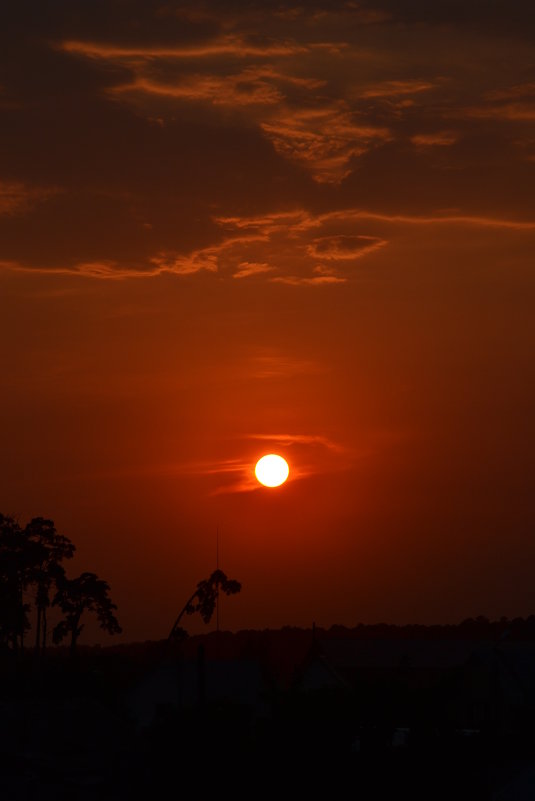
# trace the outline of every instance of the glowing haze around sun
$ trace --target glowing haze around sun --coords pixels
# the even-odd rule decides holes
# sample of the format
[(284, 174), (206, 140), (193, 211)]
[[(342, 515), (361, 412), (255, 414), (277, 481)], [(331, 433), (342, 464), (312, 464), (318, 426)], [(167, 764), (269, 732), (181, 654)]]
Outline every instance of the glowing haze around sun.
[(289, 475), (289, 466), (285, 459), (279, 455), (275, 454), (269, 454), (260, 458), (255, 467), (255, 475), (257, 479), (262, 485), (272, 488), (282, 485), (287, 479)]

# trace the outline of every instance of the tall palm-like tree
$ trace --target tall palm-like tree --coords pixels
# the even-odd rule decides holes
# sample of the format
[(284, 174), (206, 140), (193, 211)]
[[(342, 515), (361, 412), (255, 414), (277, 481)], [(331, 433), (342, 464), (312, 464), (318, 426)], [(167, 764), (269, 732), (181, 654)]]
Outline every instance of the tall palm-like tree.
[(24, 533), (29, 543), (33, 543), (36, 556), (36, 561), (31, 570), (31, 581), (36, 587), (35, 599), (36, 613), (35, 651), (37, 656), (43, 653), (46, 647), (47, 629), (47, 611), (50, 605), (50, 594), (53, 584), (57, 587), (64, 577), (64, 569), (61, 563), (64, 559), (70, 559), (74, 555), (75, 545), (66, 537), (57, 533), (53, 521), (40, 517), (32, 519), (25, 527)]
[(179, 625), (184, 615), (190, 615), (199, 612), (204, 622), (209, 624), (215, 609), (219, 595), (222, 591), (226, 595), (237, 594), (241, 589), (240, 582), (228, 578), (224, 572), (217, 569), (205, 580), (199, 582), (194, 593), (190, 597), (180, 612), (172, 628), (168, 639), (178, 639), (186, 633)]

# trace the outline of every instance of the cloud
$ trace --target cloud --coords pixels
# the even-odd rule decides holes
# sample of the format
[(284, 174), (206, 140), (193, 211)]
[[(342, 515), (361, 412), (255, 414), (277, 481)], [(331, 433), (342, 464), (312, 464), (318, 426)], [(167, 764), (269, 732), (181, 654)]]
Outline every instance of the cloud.
[(252, 378), (259, 379), (275, 379), (293, 377), (297, 375), (308, 374), (312, 374), (325, 371), (325, 366), (315, 361), (308, 359), (297, 358), (286, 354), (276, 353), (269, 353), (267, 354), (255, 355), (250, 361), (246, 368), (248, 373)]
[(248, 435), (249, 439), (264, 441), (269, 441), (285, 447), (295, 444), (319, 445), (328, 449), (340, 452), (346, 450), (346, 447), (322, 435), (312, 434), (278, 433), (276, 434), (252, 434)]
[(336, 219), (348, 221), (353, 220), (365, 220), (376, 221), (406, 226), (462, 226), (500, 228), (522, 231), (535, 230), (535, 220), (520, 220), (472, 215), (451, 214), (433, 215), (419, 215), (389, 214), (358, 209), (341, 210), (321, 215), (322, 223)]
[(293, 42), (272, 41), (265, 44), (255, 44), (237, 36), (224, 36), (200, 44), (180, 46), (133, 46), (75, 40), (67, 40), (58, 44), (58, 48), (69, 53), (95, 59), (127, 61), (132, 61), (160, 59), (175, 59), (179, 60), (202, 59), (217, 56), (231, 56), (235, 58), (264, 57), (275, 56), (279, 57), (290, 56), (307, 52), (312, 48)]
[(535, 82), (528, 82), (530, 83), (525, 83), (513, 85), (504, 89), (497, 89), (487, 92), (487, 97), (492, 100), (509, 100), (513, 98), (524, 97), (526, 96), (535, 97)]
[(239, 279), (256, 275), (271, 271), (273, 268), (269, 265), (265, 263), (261, 263), (241, 262), (238, 266), (237, 271), (233, 275), (234, 278)]
[(457, 109), (451, 109), (446, 113), (452, 117), (458, 116), (463, 118), (517, 122), (532, 122), (535, 118), (535, 82), (526, 82), (496, 89), (492, 89), (484, 93), (484, 102), (469, 106), (462, 105)]
[(114, 87), (110, 92), (114, 94), (137, 93), (144, 93), (195, 102), (207, 101), (215, 105), (228, 106), (269, 105), (280, 102), (283, 96), (277, 88), (252, 71), (245, 71), (234, 76), (193, 75), (180, 83), (174, 84), (157, 82), (144, 78), (138, 78), (133, 82)]
[[(347, 174), (350, 160), (364, 152), (372, 141), (389, 139), (389, 132), (384, 128), (361, 123), (343, 102), (315, 101), (313, 107), (300, 96), (290, 99), (284, 86), (300, 93), (313, 93), (325, 86), (326, 79), (294, 74), (291, 68), (283, 70), (272, 64), (252, 64), (237, 72), (228, 70), (228, 57), (244, 59), (272, 58), (324, 51), (338, 53), (343, 48), (340, 44), (288, 42), (250, 45), (241, 37), (227, 36), (200, 45), (184, 47), (129, 47), (67, 40), (60, 46), (65, 52), (91, 58), (121, 61), (133, 74), (132, 80), (114, 85), (107, 90), (111, 95), (124, 98), (144, 95), (186, 102), (207, 102), (215, 106), (233, 107), (237, 109), (248, 107), (268, 107), (267, 113), (254, 120), (280, 155), (303, 164), (318, 182), (340, 182)], [(212, 64), (209, 72), (180, 75), (169, 62), (178, 59), (203, 59), (207, 57), (226, 57), (226, 61), (215, 70)]]
[(384, 240), (375, 237), (358, 235), (338, 235), (316, 238), (307, 248), (309, 254), (314, 258), (339, 261), (340, 260), (354, 260), (370, 253), (382, 247), (388, 243)]
[(108, 260), (85, 262), (77, 262), (70, 266), (61, 266), (55, 267), (30, 265), (13, 261), (0, 261), (0, 268), (8, 271), (56, 275), (77, 276), (84, 278), (112, 280), (121, 280), (135, 278), (144, 278), (159, 275), (167, 270), (158, 266), (151, 268), (140, 267), (133, 265), (124, 265), (114, 261)]
[(221, 216), (216, 218), (216, 222), (224, 228), (238, 231), (242, 230), (253, 231), (265, 237), (269, 237), (277, 233), (290, 230), (294, 233), (303, 232), (320, 225), (324, 215), (313, 215), (302, 208), (289, 211), (283, 211), (250, 216)]
[(480, 106), (465, 108), (460, 111), (459, 115), (469, 117), (476, 119), (490, 119), (526, 122), (531, 122), (535, 120), (535, 103), (519, 103), (507, 103), (484, 106)]
[(22, 182), (0, 181), (0, 215), (12, 215), (23, 214), (30, 210), (35, 204), (42, 202), (46, 200), (61, 191), (55, 187), (39, 187), (31, 186)]
[(0, 267), (6, 270), (70, 275), (103, 280), (150, 277), (166, 274), (187, 278), (202, 273), (217, 275), (221, 279), (244, 279), (251, 278), (298, 287), (321, 287), (342, 285), (359, 277), (361, 262), (373, 258), (400, 235), (411, 229), (435, 227), (440, 228), (485, 228), (529, 233), (535, 231), (535, 220), (519, 220), (457, 214), (419, 215), (388, 214), (350, 208), (317, 214), (301, 209), (262, 215), (213, 218), (221, 234), (220, 241), (188, 252), (160, 251), (146, 262), (130, 263), (102, 259), (50, 267), (20, 263), (13, 259), (0, 261)]
[[(259, 265), (269, 281), (295, 286), (321, 286), (347, 283), (360, 259), (369, 256), (387, 244), (386, 239), (362, 233), (354, 233), (361, 225), (357, 212), (353, 210), (318, 215), (299, 209), (284, 213), (247, 217), (217, 218), (216, 220), (229, 234), (228, 242), (233, 241), (235, 247), (248, 243), (249, 255), (244, 261), (248, 264)], [(233, 247), (225, 247), (225, 258), (233, 260)], [(234, 273), (243, 269), (240, 262), (236, 266)], [(255, 266), (254, 273), (259, 272)]]
[(459, 140), (459, 135), (453, 132), (445, 131), (436, 131), (438, 132), (417, 134), (410, 137), (411, 143), (418, 147), (445, 147), (453, 145)]
[(383, 143), (391, 139), (391, 133), (387, 127), (363, 124), (353, 112), (342, 102), (323, 104), (316, 104), (313, 108), (289, 109), (273, 116), (271, 120), (261, 123), (261, 127), (279, 154), (286, 158), (299, 162), (310, 171), (315, 180), (320, 183), (340, 183), (351, 171), (351, 160), (365, 153), (374, 143)]
[(109, 92), (114, 95), (134, 94), (135, 93), (166, 97), (193, 102), (209, 102), (217, 106), (226, 106), (271, 105), (283, 101), (284, 95), (280, 87), (286, 85), (311, 90), (322, 87), (326, 81), (286, 74), (267, 65), (248, 67), (237, 72), (219, 74), (211, 73), (206, 74), (196, 73), (173, 80), (164, 81), (138, 75), (133, 81), (112, 87)]
[[(378, 126), (363, 118), (362, 113), (345, 99), (317, 95), (329, 83), (324, 76), (302, 75), (303, 65), (296, 59), (286, 58), (298, 55), (311, 57), (303, 63), (317, 70), (313, 56), (323, 53), (335, 58), (346, 50), (346, 42), (269, 42), (265, 44), (251, 43), (241, 36), (230, 35), (217, 38), (200, 45), (169, 47), (129, 47), (69, 40), (60, 45), (64, 52), (94, 59), (118, 61), (132, 73), (132, 79), (109, 87), (107, 91), (115, 97), (127, 100), (143, 97), (179, 102), (209, 103), (214, 106), (233, 108), (244, 113), (248, 109), (254, 123), (261, 130), (280, 156), (300, 164), (320, 183), (340, 183), (351, 171), (351, 160), (366, 152), (371, 145), (391, 140), (391, 133), (385, 125)], [(391, 81), (369, 92), (387, 91), (396, 94), (420, 91), (427, 87), (417, 81)], [(173, 62), (184, 59), (196, 62), (196, 73), (184, 74)], [(237, 58), (253, 62), (237, 72), (233, 67)], [(207, 62), (203, 72), (199, 72), (199, 59)], [(277, 62), (282, 58), (288, 62), (283, 69)], [(219, 62), (216, 67), (212, 60), (217, 57)], [(265, 63), (269, 58), (275, 63)]]
[(348, 279), (342, 276), (330, 275), (319, 275), (310, 277), (306, 277), (290, 275), (288, 276), (281, 276), (272, 278), (271, 281), (284, 284), (291, 286), (319, 286), (333, 284), (341, 284), (346, 283)]
[[(458, 141), (459, 134), (441, 130), (445, 119), (503, 118), (520, 122), (534, 120), (535, 110), (529, 99), (533, 84), (513, 85), (505, 103), (483, 91), (470, 63), (449, 52), (439, 31), (423, 38), (410, 24), (400, 39), (389, 36), (387, 45), (382, 37), (390, 28), (391, 10), (376, 11), (344, 4), (333, 9), (294, 7), (269, 10), (256, 4), (238, 13), (211, 8), (190, 24), (203, 41), (173, 44), (158, 42), (143, 45), (81, 40), (72, 36), (57, 46), (67, 55), (106, 62), (122, 71), (110, 69), (110, 84), (104, 91), (116, 101), (134, 105), (137, 112), (160, 121), (161, 126), (186, 104), (209, 105), (219, 124), (228, 124), (232, 112), (232, 124), (260, 131), (277, 156), (308, 173), (318, 185), (335, 187), (344, 183), (374, 149), (381, 152), (389, 143), (410, 141), (424, 159), (428, 148), (448, 147)], [(422, 60), (437, 45), (437, 74), (422, 74)], [(383, 33), (367, 42), (368, 22)], [(470, 94), (491, 100), (488, 104), (469, 105)], [(167, 9), (163, 16), (175, 23), (180, 14)], [(460, 93), (458, 75), (466, 76), (466, 88)], [(187, 114), (204, 114), (201, 108), (192, 108)], [(393, 51), (389, 47), (391, 37), (397, 45)], [(459, 158), (455, 148), (450, 158)], [(209, 18), (212, 26), (201, 23)]]
[(264, 243), (267, 237), (260, 234), (240, 237), (233, 236), (226, 238), (218, 244), (198, 249), (186, 255), (169, 252), (163, 252), (151, 258), (151, 262), (155, 265), (158, 270), (181, 275), (191, 275), (202, 271), (217, 272), (229, 261), (234, 262), (236, 253), (242, 252), (253, 244)]
[(428, 91), (434, 88), (436, 84), (431, 82), (417, 79), (412, 79), (408, 80), (390, 80), (375, 84), (360, 92), (361, 98), (369, 98), (394, 97), (402, 95), (409, 95)]

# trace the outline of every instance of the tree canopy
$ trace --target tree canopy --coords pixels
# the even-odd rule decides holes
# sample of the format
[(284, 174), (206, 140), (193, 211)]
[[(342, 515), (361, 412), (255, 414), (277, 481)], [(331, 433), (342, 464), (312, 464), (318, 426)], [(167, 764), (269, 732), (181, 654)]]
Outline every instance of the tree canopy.
[(110, 587), (107, 582), (99, 578), (94, 572), (84, 572), (75, 579), (62, 578), (58, 583), (58, 589), (53, 601), (53, 606), (59, 606), (65, 617), (54, 627), (53, 638), (55, 643), (61, 642), (66, 635), (70, 635), (71, 652), (75, 650), (78, 638), (85, 625), (80, 622), (84, 612), (91, 612), (96, 614), (101, 628), (111, 634), (121, 633), (122, 630), (114, 613), (117, 608), (109, 596)]
[(37, 516), (23, 527), (12, 517), (0, 514), (0, 646), (17, 652), (24, 647), (24, 635), (30, 628), (31, 599), (35, 610), (35, 651), (37, 656), (41, 655), (46, 647), (47, 631), (47, 611), (53, 604), (65, 617), (54, 627), (53, 642), (60, 642), (68, 632), (71, 636), (71, 648), (74, 649), (83, 625), (80, 621), (84, 612), (95, 612), (102, 628), (112, 634), (119, 633), (121, 629), (114, 613), (116, 607), (109, 595), (109, 585), (94, 573), (85, 572), (75, 578), (67, 578), (62, 561), (72, 558), (75, 552), (75, 546), (69, 538), (58, 533), (52, 520)]

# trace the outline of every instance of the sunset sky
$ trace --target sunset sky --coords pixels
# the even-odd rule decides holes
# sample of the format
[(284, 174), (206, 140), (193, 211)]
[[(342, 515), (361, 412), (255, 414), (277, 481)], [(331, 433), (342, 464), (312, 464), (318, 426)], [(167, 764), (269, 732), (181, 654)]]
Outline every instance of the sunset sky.
[[(10, 4), (0, 27), (0, 362), (0, 512), (20, 518), (49, 517), (78, 547), (70, 572), (93, 570), (110, 583), (126, 640), (164, 638), (194, 585), (215, 567), (217, 528), (220, 532), (223, 570), (243, 583), (242, 593), (222, 604), (222, 627), (231, 629), (375, 622), (457, 622), (470, 615), (509, 616), (535, 614), (535, 11), (532, 2), (389, 0), (382, 2), (225, 2), (30, 1)], [(253, 477), (256, 459), (273, 451), (288, 459), (291, 478), (279, 489), (263, 489)]]

